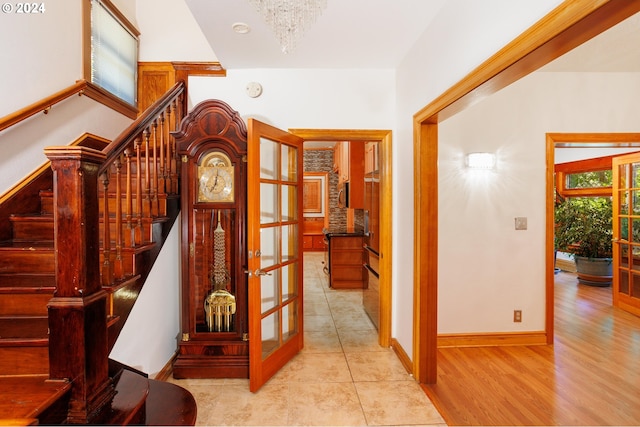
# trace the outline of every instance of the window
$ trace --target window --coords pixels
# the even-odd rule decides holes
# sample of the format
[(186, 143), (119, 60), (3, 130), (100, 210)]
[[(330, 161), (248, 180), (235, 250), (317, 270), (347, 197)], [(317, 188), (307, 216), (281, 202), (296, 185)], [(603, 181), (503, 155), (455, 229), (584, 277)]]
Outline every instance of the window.
[(113, 5), (109, 0), (88, 0), (90, 4), (90, 40), (85, 49), (85, 70), (85, 79), (114, 95), (132, 106), (136, 105), (137, 86), (138, 32), (129, 22)]
[(566, 182), (565, 184), (567, 189), (589, 188), (610, 187), (612, 186), (612, 170), (603, 170), (601, 171), (593, 171), (573, 173), (566, 174)]
[(601, 157), (558, 164), (555, 165), (556, 191), (562, 197), (580, 197), (611, 196), (612, 188), (612, 174), (611, 165), (613, 156)]

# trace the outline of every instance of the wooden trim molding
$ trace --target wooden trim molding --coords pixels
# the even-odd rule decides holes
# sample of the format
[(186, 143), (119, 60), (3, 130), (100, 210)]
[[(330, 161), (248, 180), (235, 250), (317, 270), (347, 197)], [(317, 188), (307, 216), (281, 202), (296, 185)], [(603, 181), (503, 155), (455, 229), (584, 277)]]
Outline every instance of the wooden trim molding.
[(170, 359), (157, 374), (154, 375), (153, 379), (160, 381), (166, 381), (170, 379), (173, 371), (173, 364), (178, 355), (178, 352), (175, 352), (173, 356)]
[(394, 337), (391, 340), (391, 346), (395, 354), (396, 354), (404, 368), (405, 368), (407, 372), (411, 374), (413, 371), (413, 364), (410, 358), (404, 349), (398, 341)]
[(178, 73), (183, 72), (189, 75), (220, 76), (226, 76), (226, 69), (223, 68), (219, 62), (171, 62), (173, 67)]
[(491, 333), (457, 334), (439, 334), (437, 340), (438, 348), (461, 347), (505, 346), (538, 345), (547, 345), (546, 333), (543, 331), (533, 331), (531, 332), (513, 332)]
[(464, 78), (414, 115), (417, 122), (427, 121), (436, 123), (449, 117), (480, 101), (550, 62), (637, 12), (640, 8), (638, 0), (565, 0), (564, 2), (479, 66)]
[[(487, 97), (530, 73), (627, 18), (640, 11), (640, 0), (566, 0), (535, 24), (414, 115), (414, 186), (415, 190), (414, 269), (414, 347), (413, 351), (414, 375), (420, 383), (435, 383), (437, 375), (437, 295), (438, 241), (437, 237), (438, 219), (437, 203), (433, 197), (437, 195), (438, 180), (437, 175), (438, 123)], [(553, 255), (552, 251), (546, 258), (546, 283), (547, 300), (554, 297), (548, 293), (553, 288)], [(546, 344), (553, 344), (553, 314), (546, 310)], [(547, 207), (547, 218), (552, 214), (552, 205)], [(552, 182), (547, 182), (548, 189)]]

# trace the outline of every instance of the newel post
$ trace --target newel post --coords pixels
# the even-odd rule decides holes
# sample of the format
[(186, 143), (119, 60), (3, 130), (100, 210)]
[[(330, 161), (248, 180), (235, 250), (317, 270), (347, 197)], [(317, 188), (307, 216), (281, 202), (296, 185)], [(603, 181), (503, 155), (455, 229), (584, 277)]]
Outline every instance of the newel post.
[(67, 422), (77, 424), (91, 423), (105, 405), (109, 404), (115, 394), (112, 382), (108, 375), (108, 352), (106, 292), (102, 290), (100, 280), (98, 170), (107, 157), (100, 151), (84, 147), (50, 147), (45, 149), (46, 156), (50, 159), (53, 172), (56, 290), (48, 306), (50, 335), (49, 339), (50, 379), (69, 379), (72, 383), (71, 399)]

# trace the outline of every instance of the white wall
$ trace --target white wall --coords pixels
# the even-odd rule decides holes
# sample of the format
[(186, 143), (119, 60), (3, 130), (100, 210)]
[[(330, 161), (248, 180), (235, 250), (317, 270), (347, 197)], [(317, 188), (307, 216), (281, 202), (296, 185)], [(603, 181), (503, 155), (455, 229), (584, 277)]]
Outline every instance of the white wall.
[[(393, 328), (392, 333), (411, 358), (413, 350), (413, 226), (413, 120), (413, 115), (450, 87), (558, 5), (561, 0), (485, 0), (481, 2), (464, 0), (449, 0), (430, 26), (407, 56), (397, 71), (397, 98), (396, 115), (397, 131), (394, 135), (393, 166), (394, 227), (393, 234), (394, 259), (393, 296)], [(441, 187), (440, 193), (446, 190)], [(441, 258), (446, 254), (440, 253)]]
[[(45, 2), (45, 12), (41, 14), (0, 13), (0, 62), (2, 66), (0, 72), (0, 117), (4, 117), (41, 99), (74, 84), (78, 80), (82, 78), (81, 0), (67, 1), (62, 8), (54, 2)], [(13, 5), (18, 2), (8, 2)]]
[(111, 358), (148, 374), (152, 378), (159, 373), (175, 353), (180, 333), (179, 313), (180, 289), (180, 271), (179, 267), (180, 253), (180, 217), (179, 215), (145, 284), (110, 355)]
[(211, 47), (206, 40), (201, 30), (187, 6), (184, 0), (136, 0), (137, 16), (137, 27), (140, 32), (140, 45), (139, 60), (143, 62), (160, 61), (216, 62), (218, 61)]
[(136, 12), (137, 8), (136, 8), (138, 0), (110, 0), (113, 4), (127, 19), (131, 24), (139, 30), (139, 26), (137, 21)]
[[(65, 1), (64, 8), (55, 3), (45, 2), (45, 13), (33, 14), (0, 13), (0, 55), (2, 67), (0, 75), (0, 117), (4, 117), (68, 87), (83, 78), (82, 37), (82, 0)], [(0, 195), (46, 161), (43, 151), (46, 146), (68, 145), (87, 131), (107, 139), (113, 139), (129, 124), (131, 120), (85, 97), (75, 96), (53, 106), (48, 115), (40, 113), (0, 133)], [(131, 3), (132, 0), (119, 0), (118, 3)]]
[[(441, 123), (439, 129), (439, 314), (439, 333), (482, 332), (539, 331), (545, 328), (545, 219), (546, 149), (545, 132), (640, 132), (640, 113), (636, 107), (640, 94), (640, 73), (541, 73), (526, 77), (480, 103)], [(464, 154), (473, 151), (497, 152), (498, 164), (495, 171), (475, 176), (464, 168)], [(514, 218), (518, 216), (528, 217), (528, 231), (514, 230)], [(522, 309), (523, 323), (512, 323), (513, 309)]]
[(73, 96), (53, 106), (47, 115), (40, 113), (20, 123), (0, 132), (0, 171), (0, 195), (8, 190), (30, 173), (38, 168), (48, 160), (44, 154), (44, 148), (50, 146), (67, 146), (86, 132), (111, 140), (115, 137), (131, 123), (130, 119), (84, 96)]
[[(253, 117), (282, 129), (295, 128), (374, 129), (393, 129), (395, 98), (394, 94), (395, 74), (393, 70), (367, 70), (299, 69), (295, 70), (275, 69), (259, 69), (251, 70), (227, 70), (227, 78), (213, 77), (189, 77), (189, 91), (190, 107), (206, 99), (220, 99), (226, 102), (244, 118)], [(246, 83), (257, 80), (263, 87), (263, 94), (257, 98), (251, 98), (245, 93)]]

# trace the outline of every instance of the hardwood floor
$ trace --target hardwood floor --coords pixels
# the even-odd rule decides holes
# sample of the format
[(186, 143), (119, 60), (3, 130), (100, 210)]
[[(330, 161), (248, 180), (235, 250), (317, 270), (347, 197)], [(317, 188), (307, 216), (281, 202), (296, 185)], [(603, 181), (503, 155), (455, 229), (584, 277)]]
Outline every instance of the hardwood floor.
[(598, 288), (577, 284), (574, 274), (562, 272), (555, 277), (555, 346), (492, 347), (474, 348), (443, 348), (438, 350), (438, 372), (437, 385), (422, 386), (449, 425), (640, 425), (640, 318), (612, 307), (611, 288)]

